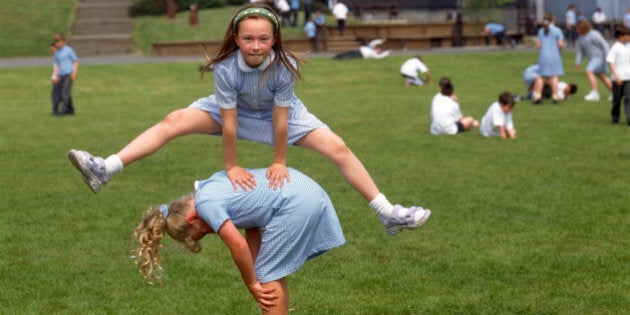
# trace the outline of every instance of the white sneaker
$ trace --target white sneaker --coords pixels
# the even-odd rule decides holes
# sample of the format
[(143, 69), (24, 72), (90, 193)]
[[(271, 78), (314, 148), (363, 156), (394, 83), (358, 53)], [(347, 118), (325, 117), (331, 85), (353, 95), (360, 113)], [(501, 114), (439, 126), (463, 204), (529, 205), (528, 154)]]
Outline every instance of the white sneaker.
[[(379, 218), (385, 229), (387, 235), (397, 235), (403, 228), (408, 229), (416, 229), (421, 227), (429, 218), (431, 214), (430, 210), (419, 207), (415, 207), (405, 208), (399, 205), (395, 205), (391, 217), (387, 218)], [(402, 211), (404, 215), (401, 215)]]
[(589, 101), (599, 101), (600, 99), (599, 93), (596, 91), (592, 91), (584, 97), (584, 100)]

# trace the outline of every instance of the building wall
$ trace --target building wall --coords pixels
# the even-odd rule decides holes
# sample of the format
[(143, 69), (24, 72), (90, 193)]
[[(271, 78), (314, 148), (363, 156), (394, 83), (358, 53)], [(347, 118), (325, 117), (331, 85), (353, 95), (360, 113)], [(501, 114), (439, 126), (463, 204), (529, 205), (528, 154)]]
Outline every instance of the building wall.
[(602, 8), (609, 20), (621, 20), (626, 12), (629, 7), (630, 9), (630, 0), (554, 0), (545, 0), (545, 12), (552, 12), (556, 17), (556, 24), (561, 25), (564, 21), (565, 12), (570, 4), (575, 4), (577, 8), (577, 11), (583, 10), (586, 17), (590, 20), (595, 10), (598, 6)]
[(364, 5), (369, 4), (394, 4), (400, 9), (428, 10), (455, 9), (457, 5), (458, 0), (343, 0), (343, 2), (351, 11), (358, 4)]

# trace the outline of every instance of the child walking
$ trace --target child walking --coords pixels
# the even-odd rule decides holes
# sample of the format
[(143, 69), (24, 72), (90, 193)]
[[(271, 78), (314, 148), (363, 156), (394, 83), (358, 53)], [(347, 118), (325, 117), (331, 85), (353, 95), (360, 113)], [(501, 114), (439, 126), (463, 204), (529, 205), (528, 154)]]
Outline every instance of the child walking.
[[(195, 193), (180, 198), (167, 205), (149, 209), (133, 235), (139, 245), (133, 256), (143, 276), (150, 281), (161, 281), (162, 271), (160, 264), (160, 241), (165, 233), (191, 251), (197, 253), (202, 249), (199, 242), (206, 234), (217, 234), (228, 248), (245, 284), (264, 314), (289, 314), (289, 293), (286, 277), (300, 269), (305, 262), (345, 243), (341, 227), (331, 200), (324, 190), (310, 178), (296, 170), (288, 168), (292, 181), (278, 190), (260, 185), (250, 192), (236, 191), (230, 188), (230, 181), (225, 171), (217, 172), (207, 180), (196, 182)], [(266, 176), (266, 169), (250, 169), (250, 173), (258, 180), (263, 181)], [(245, 229), (244, 237), (238, 229)]]
[(589, 21), (584, 20), (577, 22), (576, 29), (579, 35), (576, 53), (575, 66), (579, 71), (584, 55), (589, 59), (585, 71), (590, 87), (590, 92), (583, 98), (587, 101), (599, 101), (600, 97), (597, 86), (597, 77), (603, 82), (608, 90), (611, 90), (612, 84), (610, 79), (607, 74), (608, 70), (605, 60), (609, 50), (608, 44), (599, 31), (593, 29)]
[(630, 29), (623, 26), (618, 26), (615, 31), (617, 40), (611, 47), (606, 59), (611, 71), (614, 80), (612, 86), (613, 94), (611, 114), (613, 124), (619, 124), (621, 102), (622, 96), (624, 99), (624, 107), (628, 125), (630, 126), (630, 48), (628, 44), (630, 41)]
[(491, 104), (486, 113), (482, 118), (479, 130), (482, 136), (487, 137), (494, 137), (498, 136), (504, 139), (516, 139), (516, 130), (512, 118), (512, 111), (515, 105), (514, 96), (508, 92), (504, 92), (499, 95), (498, 101)]
[(455, 94), (454, 93), (454, 86), (449, 78), (443, 77), (439, 83), (439, 93), (432, 99), (431, 112), (432, 122), (430, 128), (431, 134), (436, 135), (444, 134), (453, 135), (479, 127), (479, 122), (472, 117), (468, 116), (463, 116)]
[(366, 199), (377, 214), (388, 235), (397, 234), (402, 229), (417, 229), (430, 217), (430, 211), (419, 207), (406, 207), (391, 204), (379, 190), (364, 166), (346, 145), (344, 141), (309, 111), (294, 93), (294, 83), (301, 77), (296, 64), (302, 60), (283, 48), (280, 25), (277, 17), (265, 4), (253, 3), (241, 8), (230, 22), (218, 55), (208, 62), (207, 69), (214, 69), (215, 95), (201, 98), (186, 108), (171, 112), (160, 122), (148, 129), (117, 153), (105, 158), (95, 157), (84, 151), (70, 150), (69, 157), (74, 166), (81, 172), (83, 179), (95, 194), (124, 167), (157, 151), (173, 138), (193, 133), (222, 135), (224, 167), (233, 189), (251, 190), (258, 185), (253, 175), (238, 164), (237, 155), (237, 139), (251, 140), (274, 146), (273, 162), (267, 169), (266, 178), (271, 188), (281, 188), (290, 178), (286, 165), (287, 145), (297, 145), (313, 150), (334, 163), (346, 181)]

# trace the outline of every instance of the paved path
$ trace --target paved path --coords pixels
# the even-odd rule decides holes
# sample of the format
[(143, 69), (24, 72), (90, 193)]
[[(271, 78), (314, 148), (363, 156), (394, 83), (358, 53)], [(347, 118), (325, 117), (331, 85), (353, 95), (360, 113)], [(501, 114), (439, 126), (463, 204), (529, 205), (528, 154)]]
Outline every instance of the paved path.
[[(205, 62), (202, 56), (168, 56), (164, 57), (150, 56), (128, 54), (128, 55), (91, 56), (83, 57), (79, 56), (80, 65), (96, 65), (119, 64), (150, 63), (159, 63), (178, 62), (182, 61), (189, 62), (193, 62), (197, 61), (201, 63)], [(392, 51), (392, 55), (439, 54), (449, 54), (479, 52), (493, 52), (495, 53), (517, 51), (536, 51), (535, 48), (520, 45), (513, 49), (502, 49), (496, 46), (461, 47), (459, 48), (446, 48), (422, 50), (400, 50)], [(0, 68), (26, 67), (52, 66), (52, 57), (17, 57), (15, 58), (0, 58)], [(316, 58), (325, 57), (330, 58), (335, 55), (332, 53), (314, 53), (304, 56), (307, 58)]]

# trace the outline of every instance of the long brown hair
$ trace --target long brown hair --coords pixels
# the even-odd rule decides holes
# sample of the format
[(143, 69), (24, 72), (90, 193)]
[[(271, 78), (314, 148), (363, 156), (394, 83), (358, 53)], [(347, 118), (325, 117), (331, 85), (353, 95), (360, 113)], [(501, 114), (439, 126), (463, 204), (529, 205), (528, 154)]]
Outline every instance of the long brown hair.
[[(269, 18), (262, 14), (250, 14), (238, 20), (236, 24), (234, 23), (238, 13), (250, 8), (262, 8), (267, 10), (275, 16), (277, 21), (280, 20), (273, 9), (266, 5), (261, 3), (251, 3), (242, 6), (232, 18), (229, 23), (223, 39), (222, 45), (219, 50), (216, 56), (210, 58), (206, 52), (204, 52), (207, 63), (202, 69), (202, 74), (213, 69), (215, 65), (226, 59), (235, 51), (239, 49), (235, 42), (234, 37), (238, 32), (241, 21), (247, 19), (264, 19), (269, 20)], [(274, 30), (275, 43), (272, 48), (274, 50), (276, 58), (263, 72), (263, 77), (265, 77), (267, 71), (270, 70), (272, 74), (281, 64), (287, 68), (294, 76), (297, 81), (302, 78), (296, 64), (305, 63), (297, 55), (284, 49), (282, 40), (281, 27), (277, 26)], [(295, 61), (296, 65), (291, 62), (291, 58)]]

